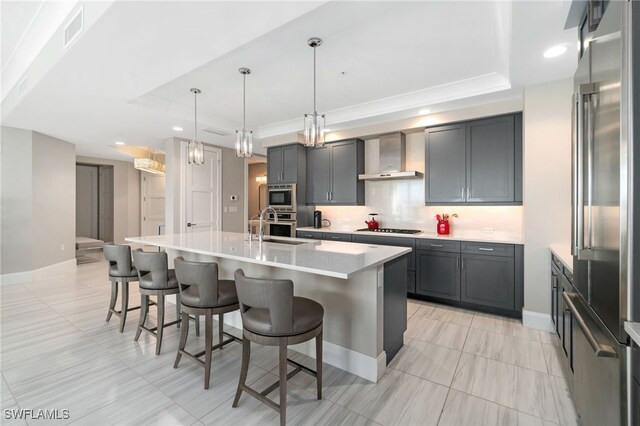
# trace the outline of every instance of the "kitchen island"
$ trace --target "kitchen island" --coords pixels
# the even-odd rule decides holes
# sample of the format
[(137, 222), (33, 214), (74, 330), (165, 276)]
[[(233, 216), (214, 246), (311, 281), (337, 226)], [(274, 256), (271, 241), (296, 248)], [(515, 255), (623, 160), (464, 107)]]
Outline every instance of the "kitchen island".
[[(218, 262), (220, 279), (232, 279), (236, 269), (242, 268), (247, 276), (263, 278), (290, 279), (294, 282), (294, 294), (312, 299), (322, 304), (325, 310), (323, 331), (324, 343), (324, 362), (375, 382), (383, 376), (387, 365), (403, 345), (403, 336), (406, 329), (406, 291), (407, 255), (411, 252), (411, 248), (289, 238), (269, 238), (262, 242), (248, 240), (247, 234), (223, 232), (193, 232), (195, 233), (125, 238), (130, 242), (164, 248), (168, 253), (171, 266), (175, 257), (182, 256), (189, 260)], [(315, 358), (315, 347), (312, 341), (290, 347), (296, 351)], [(240, 312), (225, 315), (225, 323), (238, 328), (242, 327)]]

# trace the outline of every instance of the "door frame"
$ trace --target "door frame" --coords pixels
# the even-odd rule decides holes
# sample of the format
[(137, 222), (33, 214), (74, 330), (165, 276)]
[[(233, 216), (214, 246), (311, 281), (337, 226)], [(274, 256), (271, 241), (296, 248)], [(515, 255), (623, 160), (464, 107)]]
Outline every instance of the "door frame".
[[(186, 206), (187, 208), (186, 198), (187, 190), (186, 186), (187, 182), (187, 167), (186, 163), (187, 159), (187, 154), (188, 142), (181, 139), (180, 144), (180, 197), (180, 220), (179, 233), (187, 233)], [(218, 221), (218, 227), (217, 232), (222, 231), (222, 149), (208, 144), (204, 144), (204, 149), (210, 151), (216, 152), (218, 156), (218, 165), (216, 178), (217, 182), (214, 186), (216, 189), (216, 196), (218, 203), (217, 215)]]

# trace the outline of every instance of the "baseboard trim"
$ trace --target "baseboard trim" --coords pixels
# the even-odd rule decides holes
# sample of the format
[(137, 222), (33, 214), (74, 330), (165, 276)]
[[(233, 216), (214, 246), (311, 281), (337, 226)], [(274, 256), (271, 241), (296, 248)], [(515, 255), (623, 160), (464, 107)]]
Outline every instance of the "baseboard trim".
[(43, 275), (68, 271), (76, 268), (76, 259), (74, 258), (63, 262), (28, 271), (4, 274), (0, 275), (0, 285), (9, 285), (33, 281), (33, 279)]
[[(386, 354), (384, 351), (377, 357), (372, 357), (326, 341), (323, 342), (323, 362), (338, 368), (352, 373), (372, 382), (377, 383), (384, 375), (386, 371)], [(315, 341), (313, 340), (301, 344), (289, 346), (291, 349), (315, 359)], [(225, 323), (241, 330), (242, 326), (241, 314), (238, 311), (223, 315)]]
[(542, 313), (530, 311), (523, 309), (522, 314), (523, 326), (527, 328), (534, 329), (547, 332), (553, 332), (554, 330), (552, 320), (550, 315)]

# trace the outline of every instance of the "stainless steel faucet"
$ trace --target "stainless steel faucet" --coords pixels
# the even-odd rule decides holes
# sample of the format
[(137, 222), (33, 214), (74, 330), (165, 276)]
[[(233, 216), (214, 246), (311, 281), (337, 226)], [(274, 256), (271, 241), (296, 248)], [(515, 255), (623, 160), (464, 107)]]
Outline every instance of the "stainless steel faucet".
[(278, 221), (278, 217), (277, 213), (274, 209), (270, 207), (267, 207), (261, 211), (259, 219), (259, 233), (258, 238), (260, 243), (262, 243), (264, 238), (264, 230), (263, 226), (264, 220), (264, 214), (270, 211), (273, 213), (274, 221), (276, 224)]

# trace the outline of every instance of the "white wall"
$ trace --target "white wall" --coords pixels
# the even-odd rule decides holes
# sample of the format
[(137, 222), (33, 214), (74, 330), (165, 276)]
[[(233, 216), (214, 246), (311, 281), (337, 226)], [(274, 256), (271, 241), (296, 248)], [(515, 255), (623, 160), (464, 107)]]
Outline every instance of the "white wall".
[(36, 269), (74, 259), (75, 255), (75, 201), (75, 145), (37, 132), (33, 132), (33, 203), (32, 224), (33, 228), (32, 269)]
[(1, 274), (25, 272), (69, 261), (75, 259), (75, 146), (67, 142), (32, 131), (2, 127), (2, 151), (1, 155), (2, 191), (1, 195), (2, 213), (1, 224), (2, 234), (1, 243), (2, 249)]
[(140, 171), (133, 168), (133, 163), (131, 162), (89, 157), (77, 156), (76, 162), (82, 164), (105, 165), (113, 166), (114, 194), (114, 213), (113, 235), (115, 244), (123, 244), (126, 237), (136, 236), (140, 236)]
[(32, 228), (32, 132), (25, 130), (6, 127), (1, 127), (2, 150), (0, 154), (1, 164), (1, 231), (1, 257), (0, 272), (4, 274), (31, 270)]
[(550, 314), (550, 264), (549, 243), (571, 244), (571, 97), (573, 90), (572, 78), (526, 87), (524, 94), (524, 217), (525, 239), (525, 310), (534, 313)]
[[(365, 206), (352, 207), (346, 206), (318, 206), (323, 213), (323, 218), (329, 219), (334, 227), (361, 228), (366, 227), (364, 221), (370, 212), (379, 214), (378, 219), (383, 227), (418, 229), (431, 232), (436, 232), (436, 222), (435, 215), (439, 213), (457, 213), (460, 217), (451, 219), (453, 234), (456, 230), (473, 231), (482, 231), (486, 228), (492, 228), (494, 233), (522, 234), (522, 206), (424, 206), (424, 178), (365, 182)], [(421, 132), (406, 135), (406, 170), (415, 170), (425, 173), (425, 134)], [(365, 140), (365, 173), (373, 173), (378, 171), (378, 139)]]

